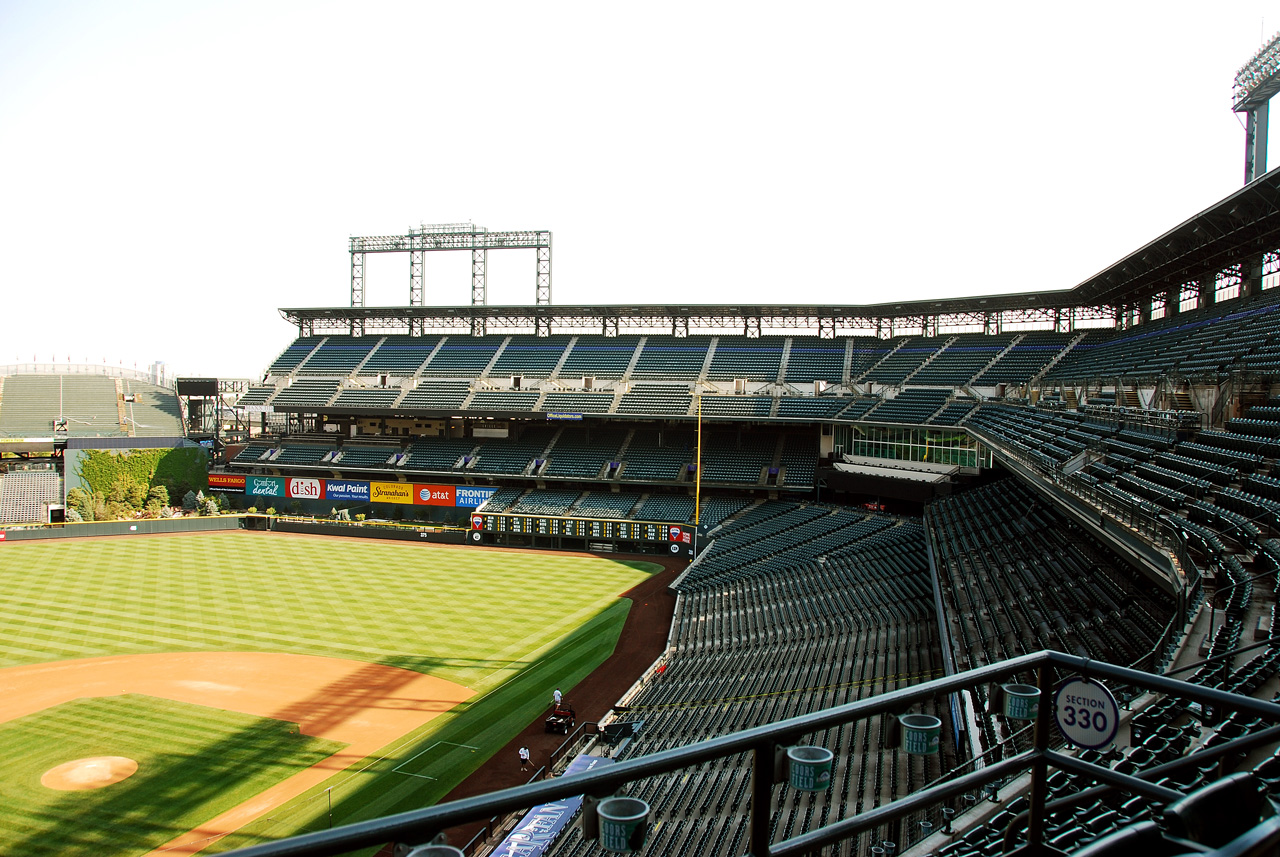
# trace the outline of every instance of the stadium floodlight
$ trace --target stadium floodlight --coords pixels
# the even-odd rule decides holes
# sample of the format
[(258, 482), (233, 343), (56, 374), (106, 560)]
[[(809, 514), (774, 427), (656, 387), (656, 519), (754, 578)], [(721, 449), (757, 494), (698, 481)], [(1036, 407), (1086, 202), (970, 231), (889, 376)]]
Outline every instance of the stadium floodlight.
[(1233, 98), (1233, 112), (1246, 113), (1246, 151), (1245, 180), (1246, 184), (1266, 172), (1267, 159), (1266, 154), (1269, 101), (1280, 89), (1280, 33), (1276, 33), (1237, 73), (1234, 81)]

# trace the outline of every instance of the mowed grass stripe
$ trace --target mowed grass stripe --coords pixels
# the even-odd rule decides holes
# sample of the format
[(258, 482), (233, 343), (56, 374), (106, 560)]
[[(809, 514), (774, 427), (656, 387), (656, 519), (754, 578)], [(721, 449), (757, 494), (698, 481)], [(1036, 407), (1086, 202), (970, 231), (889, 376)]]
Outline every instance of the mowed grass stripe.
[[(268, 786), (341, 750), (344, 745), (292, 733), (287, 723), (138, 695), (78, 700), (0, 726), (0, 766), (5, 772), (4, 824), (0, 824), (0, 853), (39, 857), (82, 857), (145, 852), (257, 793)], [(38, 780), (50, 768), (69, 761), (100, 755), (118, 755), (138, 761), (139, 769), (131, 778), (105, 789), (64, 793), (43, 787)], [(163, 748), (156, 748), (156, 735), (161, 732), (168, 737)]]
[[(610, 654), (630, 605), (617, 597), (657, 568), (602, 558), (497, 551), (449, 550), (417, 544), (289, 537), (281, 534), (230, 533), (147, 539), (9, 543), (0, 548), (0, 576), (7, 588), (0, 606), (0, 668), (73, 658), (170, 651), (271, 651), (349, 658), (427, 672), (472, 687), (479, 695), (377, 753), (374, 760), (338, 777), (332, 794), (338, 823), (372, 817), (388, 806), (405, 809), (435, 801), (543, 712), (552, 687), (571, 688)], [(94, 737), (144, 742), (168, 761), (202, 755), (201, 740), (224, 743), (197, 720), (156, 714), (132, 720), (70, 719), (63, 736), (89, 745)], [(58, 854), (132, 855), (147, 851), (158, 821), (167, 839), (199, 823), (163, 821), (143, 797), (135, 807), (117, 802), (108, 835), (84, 834), (85, 851), (57, 850)], [(0, 802), (0, 828), (15, 831), (13, 839), (0, 841), (0, 853), (42, 854), (30, 847), (36, 840), (60, 841), (49, 831), (81, 825), (80, 812), (66, 802), (29, 816)], [(317, 816), (328, 783), (211, 851), (329, 823), (326, 812)], [(176, 763), (168, 787), (198, 803), (235, 793), (237, 804), (265, 786), (243, 782), (235, 768), (216, 769), (212, 781), (187, 782), (187, 767)], [(430, 761), (430, 780), (390, 773), (399, 762), (438, 740), (478, 746), (479, 752), (449, 750)], [(272, 741), (297, 741), (276, 729)], [(111, 748), (96, 755), (131, 755)], [(217, 814), (206, 807), (190, 816)]]
[(427, 548), (423, 545), (297, 538), (274, 534), (233, 533), (175, 538), (11, 544), (0, 553), (0, 569), (9, 587), (0, 623), (0, 666), (124, 653), (195, 650), (286, 651), (382, 662), (433, 673), (463, 683), (481, 681), (503, 665), (547, 645), (644, 577), (645, 573), (608, 559)]

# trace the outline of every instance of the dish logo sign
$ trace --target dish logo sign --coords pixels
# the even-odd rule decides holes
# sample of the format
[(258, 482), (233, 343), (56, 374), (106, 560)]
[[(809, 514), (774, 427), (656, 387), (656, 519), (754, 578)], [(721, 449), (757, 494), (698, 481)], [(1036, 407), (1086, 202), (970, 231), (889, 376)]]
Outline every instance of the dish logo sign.
[(313, 499), (322, 499), (324, 495), (323, 483), (319, 479), (291, 478), (288, 482), (288, 496), (292, 498)]

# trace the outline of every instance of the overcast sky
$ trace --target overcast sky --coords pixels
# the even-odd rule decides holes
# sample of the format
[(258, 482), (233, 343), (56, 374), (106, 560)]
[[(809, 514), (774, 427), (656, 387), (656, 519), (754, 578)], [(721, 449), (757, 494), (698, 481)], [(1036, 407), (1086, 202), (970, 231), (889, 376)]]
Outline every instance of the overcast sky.
[[(257, 376), (295, 335), (277, 308), (349, 305), (349, 235), (403, 234), (417, 224), (468, 221), (496, 230), (547, 229), (554, 233), (553, 303), (684, 302), (850, 303), (1072, 287), (1242, 185), (1245, 131), (1230, 109), (1233, 74), (1280, 26), (1280, 2), (965, 3), (573, 3), (75, 2), (0, 0), (0, 361), (146, 363), (161, 359), (182, 375)], [(490, 304), (533, 303), (535, 259), (529, 250), (490, 253)], [(470, 302), (467, 255), (441, 252), (428, 259), (426, 303), (456, 306)], [(369, 257), (366, 304), (408, 304), (408, 258)]]

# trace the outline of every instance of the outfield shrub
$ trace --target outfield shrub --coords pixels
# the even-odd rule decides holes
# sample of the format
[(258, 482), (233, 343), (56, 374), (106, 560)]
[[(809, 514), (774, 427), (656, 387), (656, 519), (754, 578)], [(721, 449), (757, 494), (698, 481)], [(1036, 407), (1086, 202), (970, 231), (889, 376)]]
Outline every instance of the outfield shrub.
[(207, 487), (207, 453), (202, 448), (180, 448), (176, 449), (139, 449), (123, 451), (85, 450), (79, 464), (79, 475), (90, 492), (102, 495), (106, 500), (124, 504), (135, 510), (140, 510), (150, 501), (152, 488), (164, 487), (168, 496), (181, 496), (190, 490), (199, 491)]

